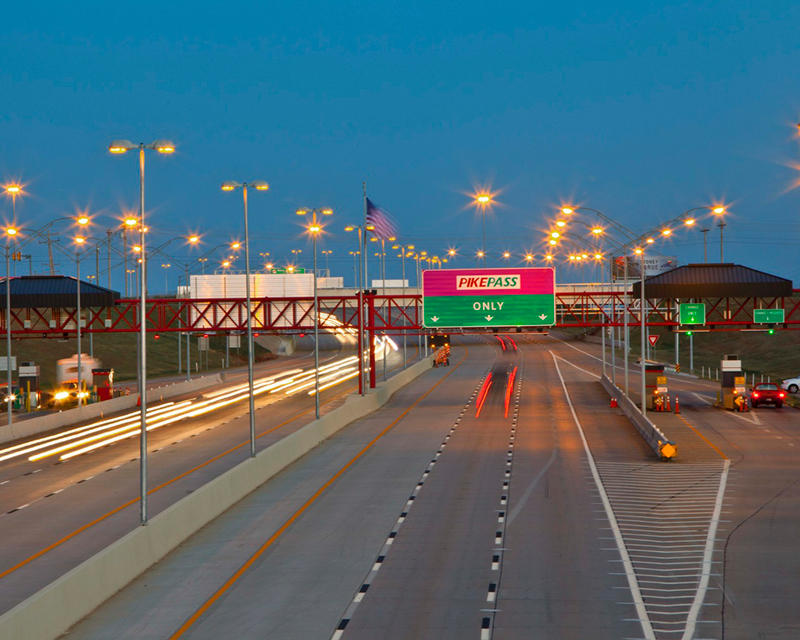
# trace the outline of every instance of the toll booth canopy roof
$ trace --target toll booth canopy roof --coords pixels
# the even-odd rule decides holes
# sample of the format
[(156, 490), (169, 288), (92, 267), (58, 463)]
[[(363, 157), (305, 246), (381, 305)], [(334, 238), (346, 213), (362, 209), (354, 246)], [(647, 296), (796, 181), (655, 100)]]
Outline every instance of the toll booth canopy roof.
[[(77, 279), (69, 276), (23, 276), (10, 278), (11, 309), (30, 308), (77, 308)], [(119, 292), (104, 288), (81, 280), (81, 307), (95, 307), (113, 306), (120, 297)], [(6, 309), (6, 290), (7, 282), (5, 278), (0, 283), (0, 309)]]
[[(645, 295), (649, 298), (669, 298), (674, 299), (739, 297), (770, 297), (793, 296), (793, 282), (787, 279), (743, 266), (730, 263), (712, 263), (710, 264), (691, 264), (676, 268), (645, 280)], [(636, 297), (640, 296), (641, 282), (635, 282), (632, 288), (632, 294)]]

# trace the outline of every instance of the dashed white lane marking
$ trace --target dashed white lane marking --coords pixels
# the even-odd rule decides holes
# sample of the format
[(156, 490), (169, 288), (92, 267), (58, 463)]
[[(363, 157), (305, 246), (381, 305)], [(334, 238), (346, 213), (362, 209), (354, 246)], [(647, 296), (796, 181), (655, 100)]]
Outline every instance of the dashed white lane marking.
[(430, 462), (425, 469), (406, 502), (403, 510), (393, 526), (367, 576), (349, 604), (332, 635), (330, 640), (341, 640), (345, 630), (363, 599), (381, 567), (402, 525), (405, 521), (418, 493), (421, 489), (444, 451), (448, 441), (456, 430), (465, 412), (474, 399), (480, 387), (491, 369), (491, 366), (487, 369), (474, 392), (470, 395), (462, 410), (440, 445)]

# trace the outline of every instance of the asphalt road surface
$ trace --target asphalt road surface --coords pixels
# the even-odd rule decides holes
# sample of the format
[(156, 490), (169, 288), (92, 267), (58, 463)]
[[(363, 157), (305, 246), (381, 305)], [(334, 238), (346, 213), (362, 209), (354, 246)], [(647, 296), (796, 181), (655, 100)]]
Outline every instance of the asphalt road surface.
[[(3, 541), (3, 553), (0, 557), (0, 611), (6, 611), (137, 526), (139, 519), (138, 484), (138, 435), (66, 461), (59, 461), (58, 454), (32, 463), (26, 454), (0, 461), (0, 533)], [(149, 516), (153, 516), (249, 456), (249, 424), (246, 399), (209, 413), (186, 419), (148, 433), (149, 462)], [(302, 392), (288, 397), (281, 394), (257, 396), (256, 403), (257, 450), (261, 449), (299, 429), (314, 418), (314, 398)], [(322, 392), (320, 400), (323, 414), (340, 405), (357, 384), (357, 377)], [(259, 367), (259, 376), (269, 376), (299, 366), (296, 360)], [(402, 365), (396, 352), (389, 359), (389, 369)], [(201, 394), (218, 393), (230, 388), (230, 383), (217, 388), (204, 390)], [(19, 444), (10, 443), (1, 448)]]

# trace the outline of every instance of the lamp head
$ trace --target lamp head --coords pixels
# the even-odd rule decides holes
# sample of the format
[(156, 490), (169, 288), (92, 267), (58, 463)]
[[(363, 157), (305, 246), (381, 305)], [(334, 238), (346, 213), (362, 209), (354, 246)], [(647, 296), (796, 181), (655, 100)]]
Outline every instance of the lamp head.
[(309, 212), (305, 209), (297, 209), (296, 212), (297, 215), (302, 216), (307, 214)]
[(226, 191), (232, 191), (236, 188), (242, 185), (239, 185), (241, 184), (234, 181), (224, 181), (221, 186), (221, 190)]
[(591, 230), (594, 235), (602, 235), (604, 232), (604, 230), (600, 227), (596, 227)]
[(721, 206), (718, 206), (712, 209), (713, 213), (717, 215), (721, 215), (725, 213), (726, 212), (725, 207)]
[(323, 215), (328, 216), (333, 215), (333, 210), (329, 208), (323, 208), (321, 212)]
[(235, 242), (231, 243), (231, 248), (234, 250), (239, 250), (241, 246), (242, 245), (238, 242)]
[(574, 209), (571, 207), (563, 207), (562, 206), (561, 211), (564, 215), (569, 215), (573, 213), (574, 213)]
[(198, 243), (200, 239), (199, 236), (195, 235), (192, 235), (187, 238), (190, 243), (194, 244)]
[(267, 182), (262, 180), (256, 180), (251, 183), (251, 186), (257, 190), (262, 191), (264, 191), (269, 190), (269, 186)]
[(21, 186), (14, 184), (12, 184), (5, 187), (5, 191), (13, 196), (19, 194), (22, 190)]
[(689, 218), (685, 220), (684, 219), (684, 224), (688, 226), (690, 226), (694, 225), (696, 221), (695, 220), (694, 218)]
[(667, 228), (667, 229), (662, 230), (662, 232), (661, 232), (663, 236), (667, 236), (671, 235), (672, 231), (672, 230)]
[(175, 152), (175, 146), (173, 142), (169, 140), (164, 139), (160, 139), (155, 141), (151, 146), (160, 153), (165, 154), (169, 154)]
[(121, 154), (125, 153), (130, 150), (137, 148), (133, 143), (127, 140), (122, 139), (118, 139), (111, 142), (108, 148), (109, 152), (116, 154)]
[(138, 223), (138, 219), (134, 217), (127, 217), (124, 221), (125, 226), (131, 228), (137, 225)]
[(5, 231), (6, 235), (10, 236), (14, 236), (18, 234), (18, 229), (17, 229), (13, 227), (7, 227)]
[(349, 225), (345, 227), (345, 231), (347, 232), (351, 232), (355, 230), (355, 228), (353, 225)]
[(86, 242), (86, 238), (79, 236), (75, 238), (75, 242), (80, 245), (81, 245)]

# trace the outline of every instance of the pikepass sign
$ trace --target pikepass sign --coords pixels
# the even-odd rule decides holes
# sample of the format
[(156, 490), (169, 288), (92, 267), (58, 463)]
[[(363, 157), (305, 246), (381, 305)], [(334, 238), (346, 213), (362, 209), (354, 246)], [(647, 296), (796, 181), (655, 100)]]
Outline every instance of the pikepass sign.
[(457, 269), (427, 270), (423, 272), (423, 325), (427, 328), (447, 328), (462, 327), (471, 328), (539, 326), (552, 326), (555, 322), (555, 271), (551, 268), (500, 268), (496, 269)]

